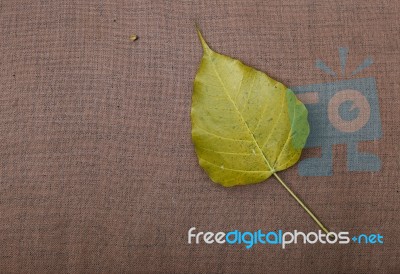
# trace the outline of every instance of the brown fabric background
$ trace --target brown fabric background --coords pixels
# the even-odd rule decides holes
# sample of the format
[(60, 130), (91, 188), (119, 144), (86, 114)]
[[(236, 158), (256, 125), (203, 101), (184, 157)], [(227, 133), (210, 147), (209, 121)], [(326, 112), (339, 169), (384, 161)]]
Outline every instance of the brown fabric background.
[[(98, 1), (92, 0), (38, 1), (2, 0), (0, 7), (0, 272), (73, 273), (81, 272), (240, 273), (400, 273), (399, 166), (399, 65), (400, 1), (227, 1)], [(284, 251), (278, 246), (256, 246), (247, 251), (244, 246), (187, 244), (187, 231), (192, 225), (203, 231), (274, 229), (316, 231), (316, 225), (275, 180), (251, 186), (226, 189), (212, 183), (198, 165), (190, 135), (190, 111), (192, 84), (202, 53), (194, 28), (195, 21), (199, 24), (211, 47), (228, 55), (238, 58), (290, 86), (333, 81), (331, 77), (314, 68), (315, 59), (321, 58), (335, 70), (339, 71), (338, 46), (349, 46), (348, 67), (354, 68), (367, 56), (374, 57), (374, 64), (361, 73), (360, 77), (374, 76), (377, 80), (383, 136), (379, 141), (361, 143), (361, 150), (377, 153), (384, 164), (379, 172), (346, 172), (346, 145), (334, 146), (334, 177), (299, 177), (296, 166), (280, 174), (331, 229), (362, 233), (382, 233), (386, 244), (377, 246), (355, 245), (291, 245)], [(306, 149), (303, 156), (318, 155), (318, 149)], [(129, 41), (131, 33), (141, 37), (135, 42)]]

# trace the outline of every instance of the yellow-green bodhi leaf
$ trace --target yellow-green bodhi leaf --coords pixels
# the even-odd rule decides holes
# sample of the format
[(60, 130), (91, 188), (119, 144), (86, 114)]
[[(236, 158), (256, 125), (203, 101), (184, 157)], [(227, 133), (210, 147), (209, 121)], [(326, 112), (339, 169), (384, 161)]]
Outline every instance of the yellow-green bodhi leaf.
[(192, 130), (192, 138), (200, 164), (213, 181), (227, 187), (261, 182), (273, 175), (319, 226), (326, 234), (330, 233), (318, 219), (284, 182), (276, 173), (293, 165), (298, 161), (309, 134), (308, 113), (304, 105), (299, 101), (291, 90), (265, 74), (251, 67), (245, 65), (238, 60), (222, 55), (211, 50), (198, 29), (198, 33), (204, 52), (194, 83), (191, 112)]
[(199, 36), (203, 47), (204, 53), (195, 79), (191, 113), (192, 125), (192, 136), (199, 162), (213, 181), (227, 187), (237, 185), (256, 183), (263, 181), (278, 171), (286, 169), (296, 163), (299, 159), (309, 133), (309, 126), (307, 118), (307, 110), (290, 89), (265, 74), (234, 59), (217, 53), (210, 49), (199, 32)]

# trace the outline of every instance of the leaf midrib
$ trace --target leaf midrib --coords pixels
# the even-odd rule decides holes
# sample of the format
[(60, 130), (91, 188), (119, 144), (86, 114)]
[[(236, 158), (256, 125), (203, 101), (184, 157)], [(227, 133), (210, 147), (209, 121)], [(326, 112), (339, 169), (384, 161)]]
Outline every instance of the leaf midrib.
[[(213, 66), (214, 71), (216, 74), (218, 78), (221, 83), (226, 95), (233, 105), (238, 113), (240, 118), (242, 122), (245, 126), (253, 140), (253, 141), (257, 147), (265, 161), (270, 169), (270, 172), (275, 173), (275, 169), (272, 168), (264, 153), (261, 149), (258, 143), (255, 138), (253, 133), (250, 129), (247, 123), (244, 119), (235, 102), (234, 102), (229, 94), (227, 89), (218, 72), (216, 68), (213, 60), (210, 56), (209, 52), (208, 52), (204, 54), (210, 57), (208, 58), (210, 59)], [(211, 54), (216, 54), (212, 50)], [(241, 84), (243, 80), (242, 78), (241, 82)]]

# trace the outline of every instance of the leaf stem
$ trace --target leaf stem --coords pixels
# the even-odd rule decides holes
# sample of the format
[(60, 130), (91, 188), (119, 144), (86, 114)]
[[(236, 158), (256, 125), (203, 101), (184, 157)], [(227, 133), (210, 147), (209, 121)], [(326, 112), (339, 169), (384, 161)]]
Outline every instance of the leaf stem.
[(276, 173), (272, 173), (281, 184), (290, 194), (301, 206), (310, 216), (318, 225), (327, 235), (329, 232), (329, 231), (318, 219), (311, 211), (311, 210), (307, 208), (307, 207), (293, 191), (288, 187)]

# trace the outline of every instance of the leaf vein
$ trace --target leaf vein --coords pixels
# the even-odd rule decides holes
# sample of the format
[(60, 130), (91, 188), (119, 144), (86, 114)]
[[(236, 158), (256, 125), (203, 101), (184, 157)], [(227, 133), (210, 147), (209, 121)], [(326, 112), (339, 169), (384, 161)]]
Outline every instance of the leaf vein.
[(242, 106), (242, 110), (243, 110), (247, 107), (249, 99), (251, 96), (254, 86), (255, 79), (256, 77), (255, 78), (256, 73), (253, 74), (253, 79), (251, 87), (249, 91), (249, 93), (247, 97), (243, 107)]
[(235, 95), (235, 99), (234, 99), (236, 102), (237, 98), (237, 97), (240, 93), (241, 88), (244, 77), (245, 71), (242, 75), (242, 77), (237, 91)]
[(202, 150), (210, 151), (216, 153), (222, 154), (237, 155), (254, 155), (256, 154), (248, 153), (243, 153), (231, 152), (221, 151), (217, 151), (210, 149), (209, 149), (202, 147), (196, 147)]
[[(261, 123), (263, 117), (267, 108), (268, 104), (266, 103), (264, 106), (264, 107), (260, 116), (260, 119), (258, 119), (257, 124), (254, 130), (255, 131), (257, 130)], [(277, 109), (279, 105), (277, 103), (276, 105), (273, 112), (271, 113), (274, 113), (276, 109)]]
[(295, 156), (298, 154), (294, 153), (289, 159), (286, 163), (282, 164), (276, 168), (278, 169), (284, 167), (286, 166), (284, 165), (287, 165), (294, 157)]
[(262, 146), (263, 149), (268, 142), (270, 138), (274, 132), (283, 111), (284, 99), (285, 101), (286, 95), (284, 94), (283, 93), (281, 105), (281, 109), (279, 114), (276, 120), (275, 119), (274, 125), (267, 138), (266, 139), (266, 140)]
[(204, 129), (197, 125), (196, 127), (201, 130), (205, 132), (210, 135), (220, 138), (228, 140), (236, 141), (247, 142), (252, 142), (251, 140), (247, 140), (231, 138), (225, 137), (211, 132), (205, 129)]
[[(222, 169), (227, 170), (239, 172), (253, 173), (255, 172), (259, 173), (260, 172), (264, 173), (268, 173), (271, 171), (263, 170), (244, 170), (229, 168), (225, 168), (225, 167)], [(206, 160), (203, 158), (199, 157), (199, 158), (208, 163), (219, 168), (221, 168), (221, 166)]]
[(282, 153), (286, 147), (290, 138), (291, 138), (291, 134), (293, 130), (293, 126), (296, 118), (296, 100), (293, 104), (293, 118), (291, 122), (291, 126), (287, 136), (287, 138), (276, 160), (275, 165), (279, 160), (279, 159), (282, 154)]

